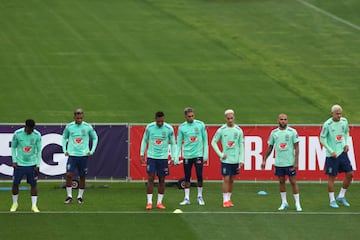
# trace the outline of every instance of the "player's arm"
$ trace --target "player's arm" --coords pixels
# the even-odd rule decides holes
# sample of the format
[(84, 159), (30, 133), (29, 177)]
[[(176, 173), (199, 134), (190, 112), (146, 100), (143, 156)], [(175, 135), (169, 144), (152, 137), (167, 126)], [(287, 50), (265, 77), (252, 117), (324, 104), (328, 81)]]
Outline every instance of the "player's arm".
[(344, 152), (348, 152), (349, 148), (349, 127), (347, 123), (346, 124), (345, 132), (344, 136), (345, 144), (344, 148)]
[(17, 167), (17, 149), (18, 143), (17, 139), (16, 134), (14, 134), (12, 140), (11, 144), (12, 158), (12, 163), (14, 164), (12, 164), (14, 168)]
[(41, 136), (40, 134), (37, 142), (36, 145), (36, 161), (37, 159), (36, 167), (37, 169), (36, 170), (38, 171), (40, 166), (41, 160), (41, 156), (42, 150), (41, 152), (42, 143)]
[(215, 134), (213, 138), (212, 139), (211, 143), (212, 147), (218, 156), (219, 156), (222, 160), (225, 155), (219, 148), (218, 144), (217, 144), (218, 142), (221, 138), (221, 132), (219, 129)]
[(145, 163), (145, 159), (144, 156), (147, 145), (149, 138), (149, 131), (147, 126), (146, 128), (141, 142), (140, 153), (140, 160), (143, 165)]
[(183, 133), (181, 127), (178, 128), (177, 144), (177, 152), (176, 156), (175, 161), (174, 161), (176, 165), (179, 163), (179, 159), (181, 155), (182, 145), (183, 137)]
[(173, 164), (175, 159), (176, 159), (177, 151), (177, 146), (176, 144), (174, 131), (172, 127), (171, 128), (169, 135), (169, 142), (171, 147), (170, 152), (171, 150), (171, 158)]
[(267, 159), (270, 155), (272, 151), (274, 146), (270, 144), (269, 144), (267, 149), (264, 155), (263, 160), (261, 165), (261, 169), (265, 169), (266, 161)]
[(65, 127), (64, 132), (63, 130), (62, 141), (62, 149), (64, 154), (67, 155), (68, 155), (67, 148), (68, 147), (67, 144), (68, 144), (69, 132), (68, 127)]
[(323, 125), (320, 136), (320, 140), (321, 144), (325, 147), (325, 150), (326, 148), (328, 152), (330, 152), (332, 157), (336, 158), (336, 154), (334, 150), (332, 149), (328, 143), (327, 139), (328, 133), (329, 135), (328, 129), (325, 125), (324, 123), (324, 127)]
[(295, 153), (294, 168), (296, 169), (298, 168), (298, 164), (299, 160), (298, 162), (299, 156), (299, 142), (295, 142), (297, 143), (294, 143), (294, 155)]
[(98, 136), (95, 130), (91, 127), (89, 134), (92, 139), (92, 147), (90, 151), (90, 155), (93, 155), (95, 151), (98, 144)]
[(208, 137), (205, 124), (203, 124), (202, 132), (203, 146), (203, 159), (205, 163), (208, 160), (209, 156), (209, 152)]

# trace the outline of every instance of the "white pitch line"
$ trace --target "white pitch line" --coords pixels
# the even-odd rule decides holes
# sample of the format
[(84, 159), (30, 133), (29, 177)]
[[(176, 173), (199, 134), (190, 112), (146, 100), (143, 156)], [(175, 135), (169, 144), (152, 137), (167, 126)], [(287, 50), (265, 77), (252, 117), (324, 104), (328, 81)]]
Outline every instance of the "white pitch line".
[(178, 213), (158, 211), (42, 211), (39, 213), (33, 213), (30, 211), (18, 211), (14, 213), (7, 211), (0, 211), (0, 214), (15, 214), (13, 215), (22, 214), (205, 214), (203, 215), (210, 214), (228, 214), (251, 215), (360, 215), (360, 212), (256, 212), (238, 211), (234, 212), (216, 211), (212, 212), (208, 211), (198, 212), (186, 212)]
[(311, 4), (303, 0), (295, 0), (310, 8), (327, 16), (335, 20), (351, 27), (355, 29), (360, 31), (360, 26), (357, 25), (350, 22), (335, 15)]

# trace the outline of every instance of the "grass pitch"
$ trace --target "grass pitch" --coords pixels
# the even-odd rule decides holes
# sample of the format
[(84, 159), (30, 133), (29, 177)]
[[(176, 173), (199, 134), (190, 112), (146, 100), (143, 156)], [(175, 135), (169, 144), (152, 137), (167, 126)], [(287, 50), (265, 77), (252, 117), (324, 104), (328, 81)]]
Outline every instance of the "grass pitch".
[[(170, 123), (179, 123), (183, 121), (183, 108), (189, 105), (195, 107), (198, 117), (207, 123), (223, 123), (223, 110), (233, 108), (238, 114), (238, 123), (274, 123), (279, 112), (287, 112), (291, 123), (321, 123), (328, 117), (331, 105), (338, 103), (344, 106), (344, 114), (351, 123), (360, 123), (359, 100), (360, 51), (359, 46), (360, 6), (357, 0), (332, 1), (326, 0), (219, 1), (199, 0), (152, 0), (92, 1), (15, 0), (0, 2), (0, 73), (2, 93), (0, 99), (3, 103), (0, 122), (21, 122), (32, 116), (37, 122), (64, 123), (70, 121), (73, 108), (84, 107), (89, 122), (135, 122), (142, 123), (152, 121), (155, 110), (164, 110)], [(344, 24), (339, 18), (346, 20), (353, 25)]]
[[(22, 239), (26, 236), (36, 234), (38, 239), (63, 239), (67, 238), (106, 239), (148, 239), (152, 238), (165, 239), (219, 239), (233, 238), (266, 239), (291, 239), (326, 239), (355, 238), (360, 232), (357, 226), (360, 219), (360, 204), (357, 200), (360, 196), (357, 184), (352, 185), (347, 193), (347, 198), (351, 204), (350, 208), (331, 209), (328, 205), (327, 184), (319, 184), (299, 183), (303, 212), (299, 213), (295, 211), (292, 195), (288, 184), (288, 201), (290, 206), (289, 210), (282, 212), (277, 211), (280, 201), (277, 183), (252, 183), (236, 182), (232, 198), (235, 204), (234, 208), (224, 209), (222, 205), (221, 183), (205, 183), (204, 192), (205, 206), (199, 206), (196, 201), (196, 187), (191, 189), (191, 205), (180, 206), (179, 202), (183, 199), (183, 190), (179, 190), (176, 186), (167, 187), (164, 200), (167, 210), (154, 209), (150, 211), (145, 210), (146, 197), (144, 183), (106, 183), (109, 188), (99, 188), (103, 183), (90, 183), (95, 187), (86, 189), (84, 196), (84, 204), (80, 205), (75, 202), (69, 205), (64, 205), (65, 189), (54, 188), (60, 183), (39, 182), (39, 207), (42, 213), (36, 214), (30, 213), (30, 201), (29, 192), (24, 190), (20, 192), (18, 213), (9, 213), (11, 202), (11, 191), (0, 191), (0, 220), (3, 239)], [(265, 190), (268, 194), (264, 196), (256, 194), (261, 190)], [(180, 209), (184, 212), (179, 214), (172, 213), (176, 209)], [(10, 183), (1, 183), (0, 186), (10, 186)], [(74, 190), (74, 198), (78, 192)], [(340, 189), (340, 183), (335, 187)]]

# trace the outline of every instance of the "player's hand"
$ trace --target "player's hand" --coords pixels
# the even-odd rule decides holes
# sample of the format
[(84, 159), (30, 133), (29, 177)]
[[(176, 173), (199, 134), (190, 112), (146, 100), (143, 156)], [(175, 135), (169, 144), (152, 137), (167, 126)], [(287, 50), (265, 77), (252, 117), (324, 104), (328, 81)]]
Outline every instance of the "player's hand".
[(36, 174), (39, 174), (39, 167), (35, 167), (34, 170)]
[(226, 159), (227, 157), (228, 156), (224, 153), (222, 153), (222, 159)]
[(266, 165), (266, 162), (264, 161), (262, 161), (261, 165), (261, 169), (264, 170)]
[(144, 156), (140, 156), (140, 162), (141, 164), (145, 164), (145, 157)]
[(344, 151), (346, 154), (349, 150), (349, 147), (350, 146), (346, 145), (344, 147)]
[(337, 154), (334, 152), (332, 152), (331, 155), (332, 158), (337, 158)]
[(203, 158), (203, 163), (207, 162), (208, 160), (208, 158), (204, 159)]
[(14, 169), (18, 167), (18, 164), (17, 163), (13, 163), (12, 165)]
[(174, 160), (170, 160), (169, 166), (171, 167), (175, 165), (174, 162)]
[(240, 164), (239, 162), (239, 169), (241, 169), (244, 165), (245, 164), (241, 162)]

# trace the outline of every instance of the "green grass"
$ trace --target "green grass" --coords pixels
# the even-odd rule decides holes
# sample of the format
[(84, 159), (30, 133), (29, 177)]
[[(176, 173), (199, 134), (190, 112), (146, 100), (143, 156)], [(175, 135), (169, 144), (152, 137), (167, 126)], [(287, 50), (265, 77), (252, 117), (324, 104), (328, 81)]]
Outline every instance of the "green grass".
[[(81, 106), (86, 110), (88, 122), (150, 122), (155, 111), (164, 110), (170, 123), (178, 123), (183, 121), (182, 111), (185, 106), (194, 106), (198, 117), (208, 123), (223, 123), (222, 113), (227, 108), (234, 108), (238, 114), (238, 123), (274, 123), (278, 112), (287, 112), (292, 123), (321, 123), (328, 117), (330, 106), (335, 103), (343, 104), (344, 114), (351, 123), (360, 123), (359, 98), (360, 51), (358, 47), (360, 39), (359, 31), (314, 10), (295, 0), (253, 1), (244, 0), (230, 1), (181, 0), (177, 1), (158, 0), (86, 1), (51, 1), (47, 0), (13, 1), (0, 0), (0, 67), (2, 112), (0, 122), (22, 122), (30, 116), (39, 122), (69, 122), (73, 108)], [(360, 26), (359, 5), (357, 0), (337, 1), (308, 1), (313, 4), (356, 25)]]
[[(94, 187), (85, 190), (83, 206), (78, 204), (64, 205), (65, 190), (56, 188), (60, 183), (39, 182), (39, 202), (40, 214), (30, 214), (30, 201), (29, 192), (25, 190), (21, 191), (19, 197), (19, 213), (8, 213), (11, 203), (11, 191), (0, 191), (0, 223), (2, 227), (2, 238), (7, 239), (21, 239), (25, 236), (36, 235), (38, 239), (62, 239), (71, 237), (89, 239), (147, 239), (151, 238), (166, 239), (221, 239), (234, 237), (256, 239), (289, 239), (289, 235), (294, 239), (324, 239), (355, 238), (360, 232), (356, 226), (360, 218), (360, 204), (357, 200), (360, 196), (356, 185), (350, 186), (347, 197), (351, 204), (350, 208), (342, 207), (336, 210), (329, 208), (326, 184), (318, 184), (300, 183), (301, 200), (304, 212), (300, 213), (295, 212), (289, 184), (288, 186), (288, 200), (291, 208), (282, 214), (277, 211), (280, 201), (277, 183), (250, 183), (236, 182), (232, 198), (236, 206), (227, 210), (222, 207), (221, 183), (206, 183), (204, 190), (205, 206), (199, 206), (196, 202), (196, 188), (191, 189), (191, 205), (183, 206), (177, 205), (183, 199), (183, 191), (174, 186), (167, 186), (164, 202), (168, 209), (164, 210), (154, 209), (150, 211), (144, 210), (146, 200), (144, 183), (106, 183), (109, 188), (99, 188), (103, 183), (91, 183)], [(258, 190), (265, 190), (269, 194), (264, 196), (257, 195)], [(179, 207), (185, 213), (179, 214), (171, 213)], [(0, 183), (0, 187), (12, 185), (9, 183)], [(78, 193), (74, 189), (74, 197)], [(335, 188), (341, 188), (338, 183)]]

